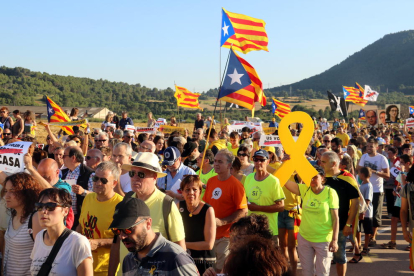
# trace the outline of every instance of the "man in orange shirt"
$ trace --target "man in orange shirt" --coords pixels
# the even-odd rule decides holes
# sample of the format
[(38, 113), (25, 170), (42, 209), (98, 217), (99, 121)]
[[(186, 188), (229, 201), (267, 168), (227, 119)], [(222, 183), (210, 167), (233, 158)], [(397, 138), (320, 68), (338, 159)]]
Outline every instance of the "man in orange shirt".
[(235, 177), (231, 175), (230, 170), (235, 157), (228, 149), (221, 149), (216, 155), (214, 161), (214, 169), (217, 175), (209, 179), (203, 200), (214, 208), (216, 219), (217, 230), (216, 235), (216, 240), (214, 248), (216, 255), (216, 271), (220, 273), (224, 265), (224, 262), (229, 253), (229, 237), (231, 225), (240, 218), (246, 216), (248, 211), (245, 191), (243, 186)]

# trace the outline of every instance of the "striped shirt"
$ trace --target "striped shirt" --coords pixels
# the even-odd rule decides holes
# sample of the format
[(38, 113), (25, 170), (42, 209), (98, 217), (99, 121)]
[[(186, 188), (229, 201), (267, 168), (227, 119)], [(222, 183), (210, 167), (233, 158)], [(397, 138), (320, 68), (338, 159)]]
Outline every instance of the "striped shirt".
[(31, 275), (30, 271), (31, 261), (30, 255), (34, 245), (34, 242), (31, 237), (29, 233), (28, 226), (29, 218), (15, 231), (12, 224), (13, 219), (12, 218), (9, 220), (9, 224), (5, 234), (5, 253), (3, 265), (4, 273), (5, 276), (23, 275)]
[[(74, 169), (76, 170), (71, 171), (69, 170), (65, 180), (70, 180), (72, 179), (77, 180), (80, 174), (80, 164), (79, 166)], [(75, 193), (71, 191), (70, 194), (71, 194), (72, 202), (72, 206), (73, 212), (74, 214), (78, 214), (77, 205), (77, 198)], [(92, 177), (94, 176), (94, 172), (90, 177), (88, 181), (88, 189), (89, 191), (93, 191), (93, 184)]]
[(187, 252), (183, 250), (183, 248), (176, 244), (165, 239), (160, 233), (156, 233), (156, 240), (152, 248), (142, 260), (137, 259), (136, 253), (130, 253), (124, 258), (123, 265), (123, 276), (150, 275), (181, 276), (181, 275), (192, 276), (198, 276), (199, 274), (193, 260)]

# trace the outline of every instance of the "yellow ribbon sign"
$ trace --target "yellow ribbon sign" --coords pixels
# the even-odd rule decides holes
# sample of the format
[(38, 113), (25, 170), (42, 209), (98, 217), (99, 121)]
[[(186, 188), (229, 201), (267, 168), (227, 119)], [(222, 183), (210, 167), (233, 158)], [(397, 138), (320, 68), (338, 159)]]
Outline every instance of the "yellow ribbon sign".
[[(275, 175), (279, 180), (283, 187), (295, 171), (298, 173), (306, 185), (309, 186), (313, 177), (318, 174), (317, 172), (306, 158), (305, 155), (306, 150), (312, 138), (314, 130), (314, 124), (312, 119), (306, 112), (296, 111), (288, 114), (280, 122), (278, 130), (279, 138), (286, 153), (290, 155), (290, 160), (285, 161), (280, 168), (276, 171)], [(303, 128), (296, 143), (288, 127), (290, 124), (300, 122), (303, 124)]]
[(171, 133), (175, 131), (177, 131), (181, 133), (183, 135), (185, 135), (185, 129), (183, 127), (179, 127), (171, 126), (162, 125), (157, 129), (160, 131), (164, 133)]

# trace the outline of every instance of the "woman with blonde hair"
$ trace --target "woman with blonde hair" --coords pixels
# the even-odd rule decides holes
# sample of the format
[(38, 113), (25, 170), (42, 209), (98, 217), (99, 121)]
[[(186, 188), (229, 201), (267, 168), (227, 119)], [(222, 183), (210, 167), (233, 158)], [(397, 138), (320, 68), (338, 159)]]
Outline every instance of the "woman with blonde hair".
[(148, 112), (147, 115), (147, 127), (154, 127), (154, 126), (156, 122), (157, 121), (153, 118), (153, 114), (152, 112)]

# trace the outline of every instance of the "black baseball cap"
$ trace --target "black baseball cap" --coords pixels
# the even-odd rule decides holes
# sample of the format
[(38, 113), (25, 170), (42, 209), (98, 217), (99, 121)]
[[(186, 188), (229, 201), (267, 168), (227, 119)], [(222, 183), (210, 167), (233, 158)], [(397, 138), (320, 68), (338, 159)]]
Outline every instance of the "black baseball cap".
[(184, 145), (184, 150), (181, 156), (183, 157), (187, 157), (190, 156), (193, 151), (197, 148), (197, 144), (193, 142), (189, 142)]
[(124, 198), (121, 202), (116, 205), (115, 211), (113, 216), (113, 220), (109, 228), (125, 229), (129, 228), (134, 225), (138, 217), (150, 217), (150, 211), (148, 207), (145, 202), (137, 198), (127, 197), (129, 198)]

